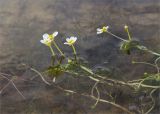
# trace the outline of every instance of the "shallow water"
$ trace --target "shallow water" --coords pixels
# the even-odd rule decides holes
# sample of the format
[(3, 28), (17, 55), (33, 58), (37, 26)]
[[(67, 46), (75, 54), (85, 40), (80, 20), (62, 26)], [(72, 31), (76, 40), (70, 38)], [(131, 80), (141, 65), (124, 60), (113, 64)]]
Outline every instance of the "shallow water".
[[(159, 27), (159, 0), (115, 0), (40, 0), (36, 1), (30, 0), (0, 0), (0, 71), (9, 74), (18, 76), (18, 79), (14, 82), (26, 98), (26, 100), (22, 99), (14, 88), (10, 85), (1, 95), (1, 114), (86, 114), (119, 114), (124, 113), (112, 107), (100, 104), (97, 108), (91, 111), (88, 105), (91, 101), (88, 100), (84, 101), (79, 95), (78, 100), (73, 96), (68, 96), (52, 87), (47, 86), (37, 77), (31, 80), (35, 74), (34, 73), (18, 66), (24, 63), (40, 70), (46, 68), (50, 63), (50, 53), (46, 46), (42, 45), (39, 41), (42, 37), (42, 34), (46, 32), (51, 33), (56, 30), (58, 30), (60, 34), (56, 39), (58, 43), (67, 54), (71, 56), (71, 49), (67, 46), (62, 46), (66, 36), (74, 35), (78, 37), (78, 41), (76, 47), (78, 54), (89, 61), (91, 67), (95, 69), (98, 67), (107, 67), (112, 74), (118, 79), (120, 73), (124, 80), (133, 79), (142, 75), (145, 70), (153, 72), (153, 69), (139, 65), (135, 66), (131, 64), (131, 59), (134, 58), (140, 60), (152, 61), (153, 56), (146, 54), (139, 54), (125, 55), (118, 50), (119, 41), (108, 35), (96, 36), (96, 28), (106, 24), (111, 26), (110, 29), (116, 34), (126, 38), (127, 37), (123, 29), (124, 24), (128, 24), (134, 38), (140, 41), (151, 49), (158, 52), (160, 48)], [(64, 79), (59, 79), (61, 84), (65, 83), (68, 88), (72, 82), (74, 88), (82, 88), (82, 84), (77, 84), (78, 80), (63, 78)], [(5, 80), (1, 80), (2, 86)], [(155, 113), (158, 114), (157, 108)]]

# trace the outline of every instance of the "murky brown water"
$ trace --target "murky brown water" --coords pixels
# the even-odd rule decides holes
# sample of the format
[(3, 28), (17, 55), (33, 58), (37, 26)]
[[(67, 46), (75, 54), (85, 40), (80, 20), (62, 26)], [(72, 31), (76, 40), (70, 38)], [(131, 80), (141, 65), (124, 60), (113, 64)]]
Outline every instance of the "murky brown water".
[[(111, 38), (109, 35), (105, 37), (106, 36), (97, 37), (96, 32), (96, 28), (106, 24), (111, 26), (112, 31), (121, 36), (126, 37), (126, 35), (123, 30), (124, 24), (129, 24), (133, 37), (141, 41), (145, 45), (158, 52), (160, 48), (159, 25), (160, 18), (159, 11), (160, 4), (159, 0), (35, 0), (0, 0), (0, 71), (20, 77), (15, 82), (27, 100), (23, 100), (12, 86), (6, 89), (1, 95), (1, 114), (113, 114), (124, 114), (107, 105), (108, 106), (101, 105), (92, 111), (91, 112), (88, 105), (89, 100), (84, 101), (80, 96), (78, 100), (73, 96), (67, 96), (55, 89), (47, 86), (38, 78), (28, 81), (28, 80), (32, 78), (34, 74), (27, 70), (18, 68), (18, 64), (25, 63), (39, 70), (41, 70), (49, 65), (50, 57), (50, 53), (46, 46), (42, 45), (39, 41), (42, 37), (42, 34), (46, 32), (51, 33), (56, 30), (58, 30), (60, 34), (57, 40), (59, 45), (62, 45), (63, 50), (71, 55), (71, 51), (69, 47), (63, 45), (66, 36), (74, 35), (78, 37), (78, 41), (76, 45), (79, 55), (81, 55), (89, 61), (92, 67), (103, 66), (113, 68), (113, 72), (117, 72), (123, 75), (125, 79), (132, 79), (134, 74), (138, 76), (142, 74), (144, 70), (153, 70), (145, 67), (143, 65), (133, 66), (130, 62), (132, 57), (138, 58), (136, 55), (132, 56), (127, 56), (118, 51), (119, 41)], [(141, 55), (140, 60), (144, 59), (148, 61), (152, 59), (152, 56), (148, 55)], [(72, 80), (65, 79), (65, 85), (70, 84)], [(77, 89), (78, 87), (73, 80), (73, 84)], [(104, 61), (109, 63), (104, 65)]]

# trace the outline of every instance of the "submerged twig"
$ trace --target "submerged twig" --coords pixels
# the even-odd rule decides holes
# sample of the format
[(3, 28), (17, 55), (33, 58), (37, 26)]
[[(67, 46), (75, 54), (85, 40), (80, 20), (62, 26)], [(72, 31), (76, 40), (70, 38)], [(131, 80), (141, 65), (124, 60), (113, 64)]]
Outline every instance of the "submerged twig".
[(155, 101), (152, 95), (157, 89), (153, 89), (150, 93), (150, 96), (152, 100), (153, 104), (151, 107), (145, 114), (149, 114), (153, 109), (155, 106)]
[(48, 85), (52, 85), (50, 83), (45, 80), (43, 76), (40, 72), (33, 68), (29, 68), (36, 73), (41, 77), (42, 81)]
[(99, 97), (98, 98), (92, 95), (87, 94), (83, 93), (79, 93), (75, 91), (71, 90), (65, 89), (57, 85), (55, 85), (53, 86), (61, 90), (69, 93), (76, 94), (91, 98), (94, 100), (96, 100), (96, 104), (97, 102), (101, 102), (109, 104), (124, 111), (125, 112), (127, 112), (129, 114), (135, 114), (131, 112), (127, 109), (120, 105), (110, 101), (105, 100), (100, 98), (100, 95), (98, 91), (98, 95)]
[[(11, 83), (13, 86), (22, 97), (24, 100), (25, 98), (23, 95), (16, 86), (13, 81), (13, 79), (10, 79), (5, 76), (1, 75), (0, 76), (6, 79), (7, 81), (8, 79), (8, 83), (3, 89), (3, 90)], [(1, 92), (2, 94), (2, 91)]]

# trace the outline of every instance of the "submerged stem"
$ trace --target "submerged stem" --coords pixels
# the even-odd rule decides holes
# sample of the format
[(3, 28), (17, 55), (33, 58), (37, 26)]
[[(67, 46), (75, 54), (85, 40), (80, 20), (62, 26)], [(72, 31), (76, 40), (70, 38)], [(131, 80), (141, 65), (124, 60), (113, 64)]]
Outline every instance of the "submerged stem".
[(140, 62), (134, 61), (133, 65), (134, 64), (142, 64), (149, 65), (155, 68), (157, 68), (156, 65), (152, 64), (153, 63), (144, 62)]
[(151, 98), (153, 103), (151, 107), (145, 114), (149, 114), (153, 109), (155, 105), (155, 100), (152, 95), (157, 89), (153, 89), (150, 93), (150, 98)]

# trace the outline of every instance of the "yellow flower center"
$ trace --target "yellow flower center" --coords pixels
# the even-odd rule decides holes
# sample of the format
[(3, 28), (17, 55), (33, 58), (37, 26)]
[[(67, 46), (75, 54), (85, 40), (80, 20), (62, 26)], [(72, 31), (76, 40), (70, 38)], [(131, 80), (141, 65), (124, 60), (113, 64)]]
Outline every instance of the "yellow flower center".
[(68, 41), (68, 43), (72, 45), (75, 41), (71, 39), (71, 40)]
[(54, 39), (53, 35), (49, 35), (48, 37), (51, 41), (52, 40)]
[(107, 28), (105, 27), (103, 27), (102, 30), (103, 32), (107, 32)]

